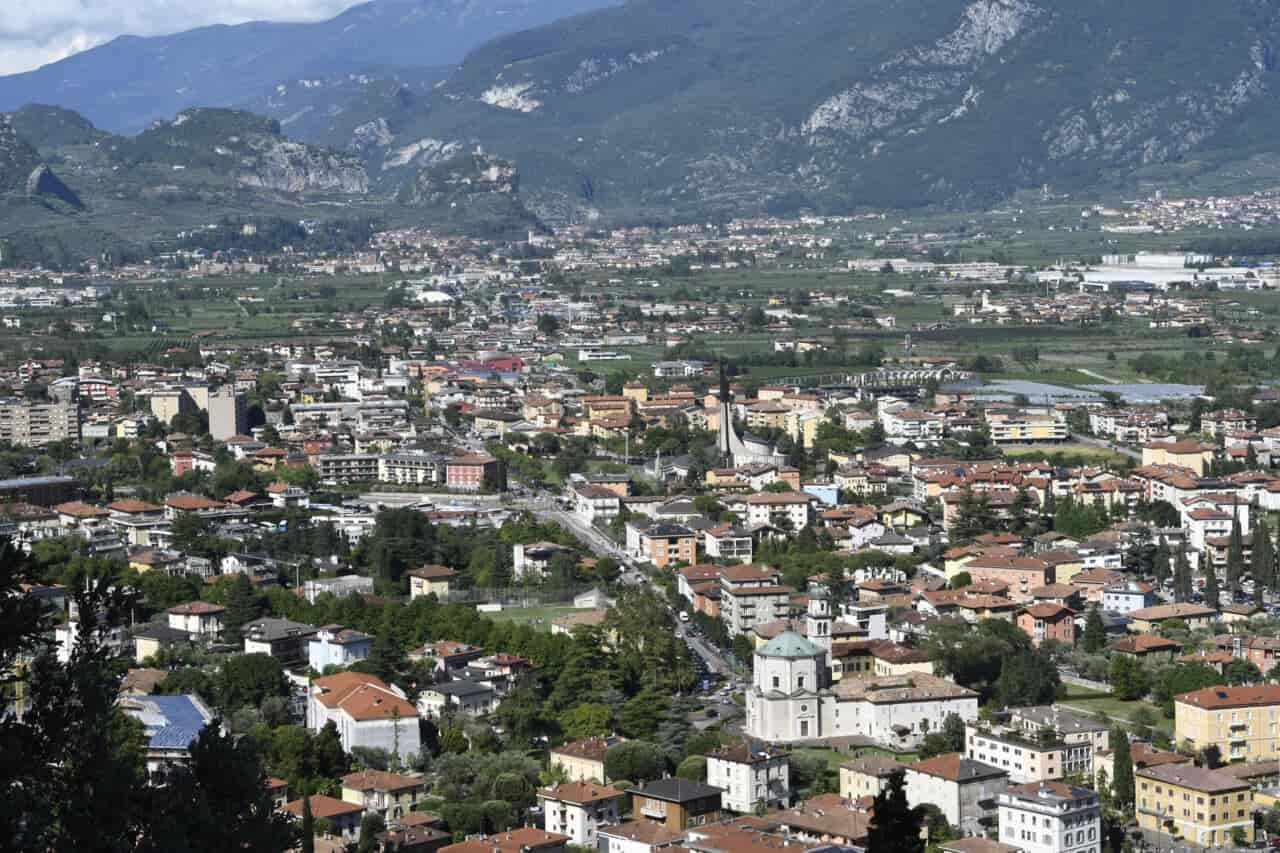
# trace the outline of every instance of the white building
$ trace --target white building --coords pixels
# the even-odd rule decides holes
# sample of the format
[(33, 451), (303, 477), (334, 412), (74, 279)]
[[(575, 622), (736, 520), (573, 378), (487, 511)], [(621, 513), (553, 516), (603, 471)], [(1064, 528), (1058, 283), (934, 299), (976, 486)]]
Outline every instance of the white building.
[(965, 835), (983, 835), (996, 816), (995, 799), (997, 794), (1005, 790), (1008, 784), (1008, 775), (1002, 770), (955, 753), (947, 753), (907, 766), (904, 771), (904, 780), (908, 802), (913, 806), (933, 804), (939, 808), (949, 824), (957, 828)]
[(746, 500), (747, 526), (766, 524), (796, 533), (811, 523), (813, 496), (798, 492), (764, 492), (748, 496)]
[(576, 514), (589, 524), (595, 523), (597, 519), (607, 521), (617, 516), (621, 505), (619, 496), (613, 491), (605, 487), (591, 484), (581, 484), (572, 489)]
[(832, 686), (831, 669), (831, 617), (825, 588), (811, 587), (806, 627), (807, 637), (787, 630), (756, 651), (752, 688), (746, 692), (746, 734), (753, 739), (779, 744), (828, 737), (861, 736), (895, 748), (911, 748), (918, 744), (927, 732), (941, 730), (948, 715), (955, 713), (966, 722), (977, 718), (979, 694), (945, 679), (922, 673), (860, 679), (845, 678)]
[(1101, 815), (1098, 797), (1093, 791), (1057, 782), (1042, 782), (1013, 786), (998, 794), (999, 842), (1020, 848), (1028, 853), (1098, 853), (1101, 849)]
[(311, 683), (306, 712), (307, 727), (313, 731), (319, 731), (329, 722), (335, 723), (345, 751), (350, 752), (356, 747), (383, 749), (396, 754), (404, 761), (420, 752), (419, 713), (399, 689), (388, 685), (375, 676), (356, 672), (343, 672), (316, 679)]
[(720, 748), (707, 754), (707, 784), (723, 789), (721, 804), (723, 809), (742, 814), (754, 814), (759, 803), (767, 807), (788, 805), (790, 796), (789, 771), (789, 755), (782, 751), (753, 745), (748, 742), (741, 742)]
[(183, 631), (193, 637), (214, 637), (221, 632), (223, 624), (224, 607), (209, 602), (199, 601), (192, 601), (169, 608), (167, 612), (169, 627)]
[(357, 631), (344, 629), (337, 625), (321, 626), (308, 644), (308, 666), (317, 672), (323, 672), (327, 666), (345, 667), (368, 657), (372, 649), (373, 637)]
[(539, 791), (538, 799), (544, 809), (544, 831), (570, 836), (573, 845), (595, 849), (599, 840), (598, 831), (600, 827), (619, 823), (619, 800), (625, 796), (624, 792), (610, 787), (587, 782), (571, 782), (558, 785)]

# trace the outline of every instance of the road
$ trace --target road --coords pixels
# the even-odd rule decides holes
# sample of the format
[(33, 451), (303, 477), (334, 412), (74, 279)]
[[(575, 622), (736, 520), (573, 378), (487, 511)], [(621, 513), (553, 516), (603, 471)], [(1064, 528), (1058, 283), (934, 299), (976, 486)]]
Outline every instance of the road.
[(1076, 371), (1096, 379), (1106, 384), (1120, 384), (1118, 380), (1111, 378), (1092, 370), (1084, 368), (1076, 367)]

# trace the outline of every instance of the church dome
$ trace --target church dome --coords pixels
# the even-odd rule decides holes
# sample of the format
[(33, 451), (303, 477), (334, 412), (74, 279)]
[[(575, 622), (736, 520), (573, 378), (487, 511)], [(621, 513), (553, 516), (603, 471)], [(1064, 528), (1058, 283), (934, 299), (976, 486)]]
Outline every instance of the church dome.
[(823, 655), (825, 651), (795, 631), (785, 631), (771, 640), (756, 653), (761, 656), (766, 657), (793, 659), (811, 658)]

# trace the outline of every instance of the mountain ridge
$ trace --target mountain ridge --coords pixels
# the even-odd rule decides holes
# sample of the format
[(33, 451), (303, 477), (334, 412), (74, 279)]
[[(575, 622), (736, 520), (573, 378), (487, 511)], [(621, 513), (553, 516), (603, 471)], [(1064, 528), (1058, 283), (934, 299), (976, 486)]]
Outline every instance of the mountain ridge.
[(593, 9), (613, 0), (372, 0), (352, 7), (325, 21), (297, 23), (256, 21), (237, 25), (215, 24), (168, 35), (147, 37), (126, 35), (32, 71), (0, 77), (0, 111), (13, 111), (27, 103), (53, 103), (79, 112), (101, 128), (118, 132), (143, 130), (150, 122), (192, 107), (231, 107), (265, 96), (281, 81), (390, 69), (446, 66), (460, 61), (469, 49), (497, 35)]

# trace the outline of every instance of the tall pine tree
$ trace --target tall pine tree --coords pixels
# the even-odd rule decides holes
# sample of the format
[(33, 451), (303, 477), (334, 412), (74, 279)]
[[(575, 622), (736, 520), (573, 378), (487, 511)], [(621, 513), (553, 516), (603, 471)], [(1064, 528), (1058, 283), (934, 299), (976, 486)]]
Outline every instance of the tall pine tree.
[(1226, 578), (1228, 589), (1233, 595), (1240, 591), (1240, 583), (1244, 568), (1244, 554), (1242, 530), (1237, 513), (1233, 520), (1228, 546), (1226, 569)]

